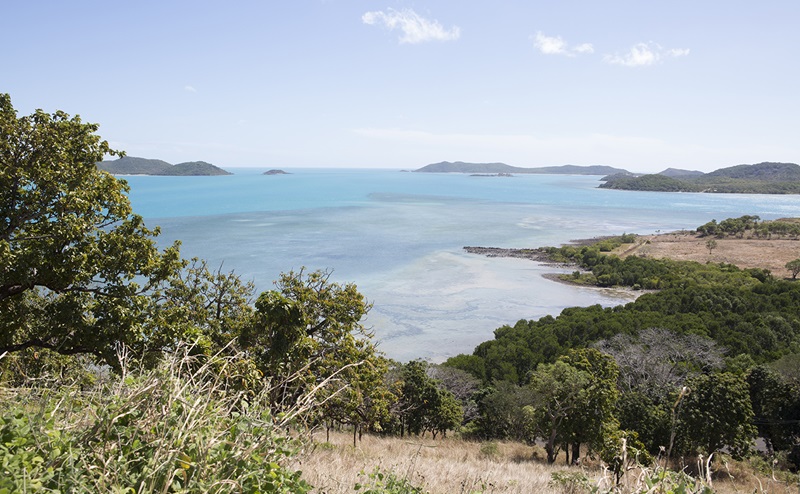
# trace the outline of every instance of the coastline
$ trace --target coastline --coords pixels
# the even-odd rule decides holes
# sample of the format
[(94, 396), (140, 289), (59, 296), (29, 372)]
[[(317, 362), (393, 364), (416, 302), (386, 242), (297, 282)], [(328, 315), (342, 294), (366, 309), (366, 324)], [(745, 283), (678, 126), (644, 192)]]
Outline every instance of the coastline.
[[(575, 269), (585, 272), (576, 262), (554, 262), (542, 247), (528, 249), (464, 246), (463, 250), (468, 253), (481, 255), (491, 258), (511, 258), (524, 259), (536, 262), (544, 266), (562, 269)], [(563, 273), (555, 272), (547, 272), (540, 275), (546, 280), (577, 288), (584, 288), (607, 292), (611, 291), (636, 298), (643, 294), (654, 290), (635, 290), (630, 287), (619, 286), (611, 287), (602, 287), (581, 283), (577, 283), (566, 278)], [(615, 236), (598, 236), (593, 238), (583, 239), (576, 239), (562, 245), (585, 246), (592, 245)]]

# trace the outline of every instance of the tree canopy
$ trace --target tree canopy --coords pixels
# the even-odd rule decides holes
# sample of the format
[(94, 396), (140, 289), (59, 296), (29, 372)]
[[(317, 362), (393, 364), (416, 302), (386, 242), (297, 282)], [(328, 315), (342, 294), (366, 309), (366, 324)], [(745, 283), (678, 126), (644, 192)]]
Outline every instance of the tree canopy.
[(51, 114), (38, 110), (30, 116), (18, 117), (8, 95), (0, 94), (0, 274), (0, 354), (32, 348), (45, 348), (64, 354), (89, 353), (106, 362), (113, 362), (115, 344), (121, 343), (141, 349), (148, 347), (150, 338), (142, 317), (158, 286), (182, 267), (177, 243), (161, 252), (154, 241), (159, 229), (148, 229), (140, 216), (133, 214), (127, 195), (128, 185), (95, 167), (104, 156), (119, 154), (96, 134), (99, 125), (84, 122), (61, 111)]

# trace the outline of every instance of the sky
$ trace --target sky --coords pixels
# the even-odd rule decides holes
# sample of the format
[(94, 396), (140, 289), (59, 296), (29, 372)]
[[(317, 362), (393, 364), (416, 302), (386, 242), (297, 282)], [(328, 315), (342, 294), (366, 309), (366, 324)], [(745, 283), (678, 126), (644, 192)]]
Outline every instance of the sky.
[(515, 166), (610, 165), (636, 172), (657, 172), (668, 167), (710, 171), (721, 167), (770, 161), (800, 163), (800, 2), (719, 0), (541, 0), (428, 0), (254, 0), (208, 1), (4, 0), (0, 17), (0, 92), (9, 93), (18, 115), (61, 110), (101, 126), (98, 134), (128, 155), (178, 162), (203, 160), (222, 167), (338, 167), (415, 169), (439, 161), (502, 162)]

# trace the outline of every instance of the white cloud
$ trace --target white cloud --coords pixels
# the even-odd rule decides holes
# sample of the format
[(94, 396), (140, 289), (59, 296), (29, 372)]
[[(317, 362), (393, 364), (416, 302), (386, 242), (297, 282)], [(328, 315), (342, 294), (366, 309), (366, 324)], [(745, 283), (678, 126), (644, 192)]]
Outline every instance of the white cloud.
[(592, 44), (588, 43), (584, 43), (574, 47), (570, 47), (560, 36), (553, 37), (547, 36), (541, 32), (537, 32), (534, 38), (534, 46), (542, 53), (548, 55), (562, 55), (572, 57), (578, 54), (590, 54), (594, 52)]
[(390, 30), (399, 29), (404, 33), (399, 39), (400, 43), (414, 44), (429, 41), (446, 41), (455, 40), (460, 37), (460, 28), (456, 26), (446, 29), (437, 21), (425, 19), (410, 9), (399, 11), (390, 8), (386, 11), (378, 11), (366, 12), (362, 17), (362, 22), (369, 25), (382, 25)]
[(675, 57), (688, 56), (690, 49), (665, 49), (653, 42), (647, 43), (636, 43), (628, 52), (623, 54), (605, 55), (604, 60), (609, 63), (631, 67), (648, 66), (656, 64), (668, 57)]
[(184, 90), (187, 92), (193, 93), (197, 93), (197, 91), (194, 87), (190, 85), (186, 85), (185, 87), (184, 85)]

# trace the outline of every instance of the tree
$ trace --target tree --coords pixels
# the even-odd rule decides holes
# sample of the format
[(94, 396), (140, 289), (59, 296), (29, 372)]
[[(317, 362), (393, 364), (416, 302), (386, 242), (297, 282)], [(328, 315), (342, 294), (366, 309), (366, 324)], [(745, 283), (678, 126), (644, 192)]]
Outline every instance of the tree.
[(428, 365), (427, 374), (438, 383), (439, 387), (448, 391), (459, 401), (463, 410), (464, 422), (468, 422), (478, 418), (478, 408), (475, 400), (475, 396), (480, 387), (480, 381), (468, 372), (448, 365)]
[(580, 444), (588, 444), (590, 448), (597, 450), (602, 448), (604, 430), (608, 429), (605, 425), (613, 421), (616, 429), (616, 420), (613, 416), (614, 408), (618, 397), (617, 382), (619, 374), (619, 368), (613, 357), (594, 349), (572, 349), (559, 359), (579, 370), (587, 373), (589, 377), (589, 384), (585, 391), (585, 404), (574, 412), (566, 423), (566, 429), (565, 439), (572, 444), (572, 454), (573, 462), (577, 462), (580, 457)]
[(565, 443), (568, 439), (565, 429), (576, 429), (569, 422), (571, 416), (586, 407), (588, 399), (587, 390), (590, 386), (591, 378), (588, 372), (580, 370), (563, 361), (559, 360), (553, 364), (541, 364), (531, 376), (530, 387), (535, 395), (534, 407), (536, 428), (545, 441), (545, 449), (547, 453), (547, 461), (553, 464), (558, 453), (558, 444)]
[(480, 415), (476, 422), (476, 433), (483, 439), (511, 439), (528, 443), (535, 441), (537, 425), (534, 420), (535, 415), (533, 406), (536, 402), (537, 397), (533, 389), (527, 386), (519, 386), (506, 381), (496, 381), (492, 387), (482, 391), (478, 400), (478, 408)]
[(712, 339), (692, 334), (680, 334), (664, 328), (646, 328), (633, 335), (620, 333), (607, 340), (602, 340), (594, 345), (601, 351), (613, 356), (619, 367), (619, 378), (618, 385), (623, 392), (639, 392), (647, 396), (657, 404), (669, 401), (668, 396), (681, 386), (687, 376), (693, 373), (720, 369), (723, 364), (723, 350)]
[(168, 279), (166, 285), (155, 294), (156, 304), (152, 307), (147, 323), (161, 330), (152, 332), (163, 335), (173, 333), (180, 335), (195, 345), (195, 351), (199, 353), (213, 354), (225, 349), (226, 353), (233, 353), (237, 350), (233, 344), (248, 325), (252, 323), (253, 312), (252, 299), (255, 285), (251, 282), (244, 282), (232, 272), (224, 273), (221, 267), (214, 271), (210, 270), (206, 262), (196, 258), (190, 261), (186, 268), (176, 273)]
[(160, 232), (146, 228), (141, 217), (133, 214), (127, 195), (128, 185), (97, 168), (95, 164), (107, 155), (119, 154), (96, 134), (98, 127), (59, 111), (51, 115), (40, 110), (29, 116), (18, 118), (7, 94), (0, 94), (0, 281), (0, 354), (34, 348), (51, 350), (65, 355), (92, 354), (99, 360), (114, 365), (115, 349), (120, 342), (140, 352), (158, 349), (143, 317), (152, 301), (152, 291), (182, 267), (177, 243), (161, 252), (153, 240)]
[(750, 370), (747, 376), (750, 392), (750, 396), (759, 436), (763, 438), (770, 453), (777, 451), (790, 451), (800, 438), (800, 388), (792, 384), (781, 375), (765, 366), (756, 366)]
[(790, 271), (792, 275), (792, 279), (796, 279), (797, 276), (800, 271), (800, 259), (796, 259), (786, 263), (785, 267)]
[(742, 376), (726, 373), (715, 373), (707, 375), (697, 375), (687, 380), (688, 393), (684, 399), (678, 415), (678, 427), (685, 452), (691, 454), (699, 451), (707, 455), (715, 452), (727, 446), (735, 456), (740, 457), (749, 450), (757, 432), (752, 424), (754, 416), (748, 384)]
[(397, 402), (397, 398), (386, 383), (389, 363), (387, 359), (373, 352), (365, 356), (361, 365), (343, 368), (337, 376), (339, 382), (345, 382), (346, 386), (333, 386), (321, 392), (319, 412), (326, 427), (326, 434), (328, 434), (331, 426), (336, 422), (351, 425), (353, 433), (353, 444), (355, 448), (364, 428), (379, 432), (383, 430), (383, 425), (390, 422), (391, 407)]
[(242, 330), (239, 343), (253, 358), (261, 371), (271, 380), (274, 388), (273, 405), (277, 411), (293, 405), (297, 398), (327, 379), (332, 383), (338, 383), (338, 389), (343, 389), (347, 384), (345, 369), (362, 364), (374, 356), (376, 351), (371, 340), (372, 335), (362, 326), (361, 321), (371, 307), (354, 284), (341, 284), (330, 281), (331, 272), (322, 271), (304, 272), (306, 271), (283, 273), (276, 283), (276, 289), (262, 293), (256, 301), (253, 322)]
[(709, 254), (712, 254), (712, 251), (717, 247), (717, 243), (715, 239), (708, 239), (705, 244), (707, 249), (709, 250)]
[(414, 360), (404, 365), (401, 372), (402, 380), (400, 402), (401, 427), (410, 434), (418, 434), (430, 431), (435, 438), (438, 433), (445, 434), (447, 430), (456, 429), (461, 423), (463, 416), (463, 410), (460, 403), (450, 391), (438, 387), (438, 382), (428, 376), (427, 371), (427, 363), (420, 360)]

